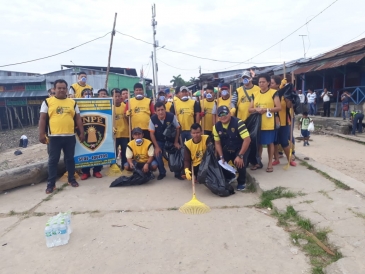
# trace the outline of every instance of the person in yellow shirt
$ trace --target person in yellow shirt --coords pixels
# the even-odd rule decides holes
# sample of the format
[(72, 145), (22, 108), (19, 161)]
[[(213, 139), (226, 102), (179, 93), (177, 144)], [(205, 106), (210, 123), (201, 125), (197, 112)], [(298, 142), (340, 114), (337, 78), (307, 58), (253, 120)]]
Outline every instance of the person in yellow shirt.
[[(291, 124), (290, 109), (292, 106), (291, 100), (285, 99), (283, 95), (278, 94), (280, 99), (281, 109), (278, 113), (279, 120), (280, 126), (277, 131), (277, 135), (276, 139), (274, 143), (275, 146), (274, 151), (274, 156), (275, 160), (272, 162), (273, 166), (280, 164), (279, 157), (279, 145), (281, 146), (291, 166), (296, 166), (296, 161), (289, 160), (290, 148), (289, 144)], [(271, 83), (270, 88), (277, 90), (279, 89), (282, 81), (280, 76), (271, 76)]]
[(232, 95), (232, 98), (231, 103), (233, 106), (234, 110), (238, 114), (235, 116), (245, 122), (246, 120), (249, 116), (250, 101), (252, 101), (252, 97), (257, 93), (260, 92), (260, 88), (252, 83), (252, 77), (250, 72), (246, 70), (246, 71), (243, 72), (242, 77), (242, 81), (243, 85), (236, 90)]
[(253, 95), (253, 100), (251, 100), (249, 111), (251, 113), (259, 113), (262, 115), (261, 122), (260, 145), (261, 143), (260, 154), (262, 154), (262, 145), (267, 145), (269, 162), (267, 167), (266, 172), (273, 172), (273, 168), (272, 163), (274, 152), (275, 130), (275, 122), (274, 113), (279, 112), (281, 108), (280, 100), (276, 90), (270, 88), (271, 77), (267, 74), (263, 74), (259, 76), (259, 82), (260, 92)]
[(186, 141), (191, 139), (191, 135), (190, 128), (193, 123), (200, 123), (201, 117), (201, 108), (199, 103), (193, 99), (189, 99), (189, 89), (185, 86), (181, 86), (179, 94), (180, 98), (175, 101), (170, 110), (170, 112), (176, 115), (179, 122), (181, 126), (181, 134), (182, 142)]
[(217, 109), (216, 103), (214, 99), (214, 89), (213, 87), (208, 85), (205, 92), (205, 96), (206, 98), (201, 101), (200, 104), (202, 112), (201, 123), (203, 127), (204, 125), (203, 131), (204, 129), (204, 135), (206, 135), (211, 136), (212, 134), (213, 125), (215, 124), (216, 120), (216, 107)]
[[(218, 108), (223, 105), (229, 107), (227, 108), (231, 109), (231, 104), (230, 89), (230, 85), (226, 83), (223, 83), (221, 86), (220, 95), (221, 95), (217, 100), (217, 108)], [(230, 113), (233, 115), (234, 115), (234, 113)]]
[(108, 93), (109, 92), (105, 89), (99, 89), (97, 93), (98, 93), (98, 98), (105, 98), (109, 96)]
[(85, 89), (90, 89), (92, 92), (93, 88), (90, 85), (86, 84), (87, 80), (87, 76), (85, 72), (82, 72), (78, 73), (78, 82), (71, 85), (69, 91), (69, 97), (72, 98), (82, 98), (82, 91)]
[(192, 166), (193, 168), (194, 176), (197, 177), (199, 169), (203, 156), (206, 151), (207, 147), (207, 143), (211, 141), (208, 135), (202, 135), (203, 131), (201, 125), (197, 123), (191, 124), (191, 134), (192, 138), (184, 143), (184, 164), (185, 176), (187, 180), (192, 180)]
[(131, 98), (129, 102), (127, 102), (125, 111), (126, 111), (127, 116), (131, 115), (131, 127), (133, 128), (138, 127), (142, 128), (143, 132), (144, 138), (150, 140), (150, 134), (148, 129), (149, 125), (150, 116), (155, 113), (153, 104), (151, 99), (147, 98), (144, 93), (143, 85), (137, 82), (134, 86), (134, 98)]
[(141, 169), (145, 174), (149, 171), (153, 172), (157, 169), (158, 165), (154, 158), (154, 148), (152, 143), (150, 140), (143, 138), (143, 129), (137, 127), (132, 130), (132, 135), (133, 139), (128, 143), (126, 153), (127, 162), (128, 163), (124, 164), (124, 168), (129, 171), (133, 171), (135, 169)]
[[(44, 144), (49, 143), (48, 180), (46, 191), (47, 194), (52, 193), (55, 188), (57, 176), (58, 163), (60, 158), (61, 150), (63, 151), (66, 167), (68, 174), (68, 183), (73, 187), (78, 187), (79, 185), (75, 179), (75, 167), (74, 154), (76, 141), (75, 134), (75, 121), (79, 131), (79, 141), (84, 142), (84, 130), (79, 109), (75, 101), (67, 97), (67, 83), (64, 79), (59, 79), (54, 82), (54, 88), (55, 96), (48, 98), (42, 103), (40, 111), (39, 128), (39, 141)], [(46, 130), (47, 120), (48, 122), (48, 137), (46, 137)]]
[[(122, 100), (122, 92), (119, 88), (114, 88), (111, 92), (115, 99), (114, 105), (115, 125), (114, 123), (115, 129), (114, 127), (115, 139), (115, 143), (116, 159), (118, 156), (118, 147), (121, 146), (121, 157), (122, 155), (121, 163), (122, 169), (127, 161), (125, 154), (129, 140), (129, 126), (128, 119), (125, 114), (126, 104)], [(126, 88), (122, 90), (127, 90)]]
[(164, 103), (165, 105), (166, 112), (170, 112), (171, 106), (172, 106), (172, 102), (167, 101), (167, 97), (165, 92), (164, 91), (160, 91), (158, 94), (158, 98), (157, 101), (160, 101)]
[(231, 116), (230, 109), (226, 106), (220, 106), (217, 111), (219, 120), (213, 127), (213, 134), (215, 143), (215, 147), (218, 154), (223, 163), (226, 162), (232, 161), (237, 169), (239, 175), (237, 179), (238, 184), (237, 187), (237, 191), (243, 191), (246, 187), (245, 183), (246, 179), (246, 167), (248, 164), (248, 157), (250, 149), (251, 138), (244, 122), (236, 117)]

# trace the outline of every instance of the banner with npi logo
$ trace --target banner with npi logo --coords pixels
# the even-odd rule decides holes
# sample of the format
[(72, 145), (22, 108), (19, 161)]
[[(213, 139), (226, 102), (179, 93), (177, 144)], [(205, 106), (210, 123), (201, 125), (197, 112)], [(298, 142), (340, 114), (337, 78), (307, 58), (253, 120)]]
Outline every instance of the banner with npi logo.
[(80, 113), (84, 128), (85, 136), (85, 141), (82, 143), (79, 142), (78, 135), (75, 150), (75, 167), (78, 168), (90, 167), (102, 165), (108, 165), (116, 163), (115, 154), (115, 148), (113, 134), (113, 120), (112, 113), (113, 103), (112, 98), (74, 98), (80, 110)]

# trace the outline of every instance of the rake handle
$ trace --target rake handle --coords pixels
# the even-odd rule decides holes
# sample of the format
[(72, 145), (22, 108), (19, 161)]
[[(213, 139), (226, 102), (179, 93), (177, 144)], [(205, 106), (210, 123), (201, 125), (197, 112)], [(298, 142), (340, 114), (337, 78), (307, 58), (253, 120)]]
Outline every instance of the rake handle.
[(192, 185), (193, 195), (195, 195), (195, 190), (194, 175), (194, 167), (192, 163)]

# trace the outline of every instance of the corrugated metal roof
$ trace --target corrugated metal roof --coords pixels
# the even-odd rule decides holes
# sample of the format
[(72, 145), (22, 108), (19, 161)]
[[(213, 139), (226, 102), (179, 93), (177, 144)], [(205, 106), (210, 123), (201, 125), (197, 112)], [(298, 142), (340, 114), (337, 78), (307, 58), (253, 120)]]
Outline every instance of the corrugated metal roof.
[[(111, 66), (109, 72), (111, 72), (121, 74), (134, 76), (138, 76), (137, 73), (136, 69), (132, 68), (131, 68), (112, 67)], [(69, 68), (78, 68), (82, 69), (83, 68), (101, 71), (107, 71), (107, 67), (97, 66), (84, 66), (66, 65), (60, 65)]]
[(312, 64), (310, 65), (304, 66), (295, 70), (294, 73), (295, 74), (299, 74), (306, 73), (312, 71), (321, 64)]
[(0, 84), (11, 84), (28, 83), (40, 83), (44, 81), (45, 80), (45, 76), (41, 75), (36, 75), (38, 76), (0, 76)]
[(365, 50), (365, 38), (359, 40), (342, 46), (336, 49), (323, 54), (319, 57), (314, 59), (313, 61), (321, 60), (330, 58), (347, 54), (354, 52), (360, 51), (361, 50)]
[(3, 98), (13, 98), (32, 97), (43, 97), (47, 96), (48, 98), (48, 94), (47, 90), (43, 90), (45, 91), (26, 91), (20, 92), (16, 91), (0, 92), (0, 97)]
[(345, 65), (349, 63), (356, 63), (363, 59), (365, 56), (365, 52), (363, 53), (362, 53), (348, 57), (346, 57), (330, 61), (328, 61), (324, 63), (318, 67), (314, 69), (315, 71), (320, 70), (326, 69), (333, 68)]

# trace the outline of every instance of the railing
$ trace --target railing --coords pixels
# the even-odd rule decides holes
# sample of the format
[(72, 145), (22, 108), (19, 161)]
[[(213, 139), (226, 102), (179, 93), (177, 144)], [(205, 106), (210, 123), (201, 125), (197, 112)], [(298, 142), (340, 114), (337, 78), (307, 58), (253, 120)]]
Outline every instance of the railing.
[(365, 101), (365, 86), (357, 86), (353, 87), (346, 87), (341, 89), (337, 91), (336, 108), (334, 116), (337, 117), (338, 105), (341, 105), (341, 101), (340, 98), (344, 91), (348, 91), (351, 95), (351, 100), (355, 103), (353, 104), (358, 105)]

